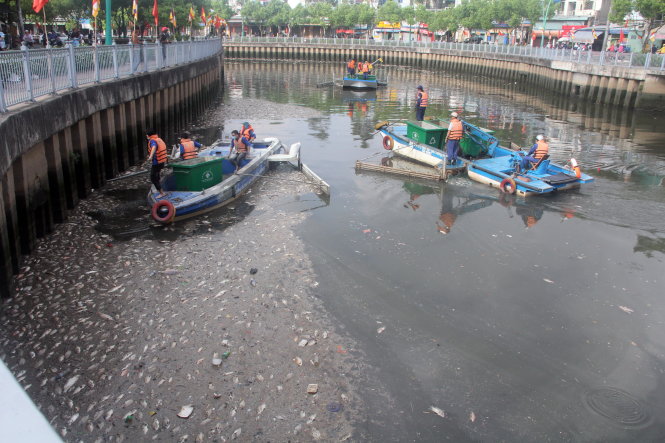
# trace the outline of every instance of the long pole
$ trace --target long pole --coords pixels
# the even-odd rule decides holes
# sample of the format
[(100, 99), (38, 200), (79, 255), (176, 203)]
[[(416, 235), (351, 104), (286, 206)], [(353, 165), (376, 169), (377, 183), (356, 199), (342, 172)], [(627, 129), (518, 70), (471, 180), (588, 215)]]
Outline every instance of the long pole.
[(105, 21), (106, 19), (105, 30), (106, 35), (105, 38), (105, 45), (112, 45), (112, 40), (111, 17), (111, 0), (106, 0), (105, 5), (106, 10), (105, 13)]
[(606, 28), (604, 33), (602, 46), (601, 51), (606, 51), (607, 49), (607, 45), (609, 36), (610, 28), (610, 19), (609, 17), (611, 10), (612, 5), (610, 0), (607, 12)]

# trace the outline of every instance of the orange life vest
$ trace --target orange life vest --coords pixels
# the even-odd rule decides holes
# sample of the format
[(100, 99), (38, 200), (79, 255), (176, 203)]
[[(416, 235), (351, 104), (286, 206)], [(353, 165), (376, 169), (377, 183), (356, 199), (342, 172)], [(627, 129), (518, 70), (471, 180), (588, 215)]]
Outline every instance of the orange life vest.
[(251, 125), (247, 128), (245, 128), (241, 129), (240, 133), (241, 137), (245, 137), (248, 140), (250, 140), (250, 135), (253, 130), (253, 128)]
[(547, 154), (548, 154), (549, 148), (548, 144), (544, 140), (541, 140), (537, 141), (537, 147), (535, 152), (534, 153), (534, 158), (538, 159), (539, 160), (540, 159)]
[(420, 107), (427, 107), (428, 105), (428, 95), (425, 91), (421, 91), (423, 92), (420, 92), (420, 99), (421, 99), (420, 103)]
[(454, 117), (451, 121), (452, 127), (451, 131), (449, 129), (448, 138), (450, 140), (458, 140), (462, 139), (463, 135), (463, 125), (461, 121)]
[(241, 153), (243, 152), (247, 152), (248, 150), (248, 146), (244, 143), (242, 141), (242, 137), (238, 138), (240, 139), (235, 139), (233, 140), (235, 148), (236, 148), (237, 152)]
[(355, 69), (355, 62), (356, 61), (352, 60), (347, 63), (347, 67), (350, 69)]
[(151, 136), (148, 142), (148, 154), (149, 156), (152, 149), (150, 141), (154, 140), (157, 144), (157, 148), (155, 154), (156, 160), (157, 158), (157, 163), (165, 163), (167, 160), (167, 151), (165, 142), (162, 139), (155, 135)]
[(183, 148), (183, 152), (182, 157), (185, 161), (186, 160), (198, 157), (197, 156), (196, 148), (194, 143), (192, 140), (182, 139), (181, 144)]
[(361, 72), (364, 73), (369, 72), (369, 63), (363, 63), (361, 66)]

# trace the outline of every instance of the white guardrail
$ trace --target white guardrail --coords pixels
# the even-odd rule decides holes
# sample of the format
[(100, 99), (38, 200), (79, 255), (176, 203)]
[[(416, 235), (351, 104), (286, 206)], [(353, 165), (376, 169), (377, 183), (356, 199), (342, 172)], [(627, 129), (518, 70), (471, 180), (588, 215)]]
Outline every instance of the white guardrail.
[(110, 79), (115, 79), (196, 61), (213, 55), (221, 51), (221, 40), (217, 38), (159, 45), (159, 43), (135, 45), (84, 46), (75, 48), (69, 44), (64, 48), (26, 49), (0, 52), (0, 112), (6, 112), (8, 107), (19, 103), (33, 101), (38, 97), (77, 87)]
[(650, 69), (658, 71), (665, 71), (665, 54), (656, 54), (600, 52), (583, 50), (550, 48), (533, 46), (521, 46), (490, 44), (480, 44), (391, 40), (375, 41), (371, 39), (319, 38), (283, 37), (235, 37), (224, 40), (228, 42), (243, 43), (265, 43), (269, 44), (286, 43), (306, 45), (331, 45), (348, 48), (428, 48), (463, 53), (471, 53), (475, 56), (495, 59), (505, 55), (511, 55), (553, 60), (560, 60), (593, 65), (619, 66), (637, 69)]

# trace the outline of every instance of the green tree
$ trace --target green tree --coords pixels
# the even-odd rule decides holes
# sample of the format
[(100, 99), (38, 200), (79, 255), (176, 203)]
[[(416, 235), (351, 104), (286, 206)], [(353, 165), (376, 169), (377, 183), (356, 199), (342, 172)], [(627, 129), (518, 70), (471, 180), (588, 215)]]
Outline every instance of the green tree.
[(392, 23), (400, 22), (402, 19), (402, 8), (393, 0), (389, 0), (377, 9), (377, 17), (378, 21), (386, 21)]
[(662, 18), (665, 13), (665, 0), (614, 0), (610, 15), (610, 21), (617, 23), (623, 23), (626, 16), (633, 11), (640, 13), (644, 19), (644, 27), (642, 35), (643, 45), (642, 52), (647, 52), (651, 44), (649, 37), (655, 25), (657, 19)]

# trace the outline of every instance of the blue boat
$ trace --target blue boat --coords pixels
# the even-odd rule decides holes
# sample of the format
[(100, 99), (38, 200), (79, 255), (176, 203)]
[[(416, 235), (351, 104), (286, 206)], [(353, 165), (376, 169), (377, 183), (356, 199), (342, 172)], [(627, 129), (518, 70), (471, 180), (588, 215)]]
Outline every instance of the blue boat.
[(161, 197), (153, 184), (148, 194), (148, 201), (153, 219), (161, 223), (169, 223), (202, 214), (221, 207), (233, 201), (249, 189), (268, 169), (271, 157), (277, 160), (299, 159), (300, 142), (287, 147), (275, 138), (267, 138), (262, 142), (254, 142), (247, 159), (243, 160), (237, 174), (233, 174), (235, 167), (227, 158), (230, 152), (230, 142), (216, 142), (213, 146), (199, 152), (198, 157), (173, 164), (173, 171), (165, 175), (161, 180), (162, 190), (168, 195)]
[(499, 189), (504, 192), (521, 196), (527, 196), (540, 195), (579, 187), (583, 184), (594, 182), (593, 176), (582, 173), (574, 158), (570, 160), (570, 166), (564, 166), (551, 162), (548, 154), (536, 164), (525, 170), (521, 169), (522, 158), (527, 154), (519, 148), (511, 149), (500, 146), (497, 139), (491, 134), (465, 122), (465, 135), (479, 145), (485, 146), (487, 150), (486, 157), (469, 161), (467, 168), (467, 174), (470, 179)]

